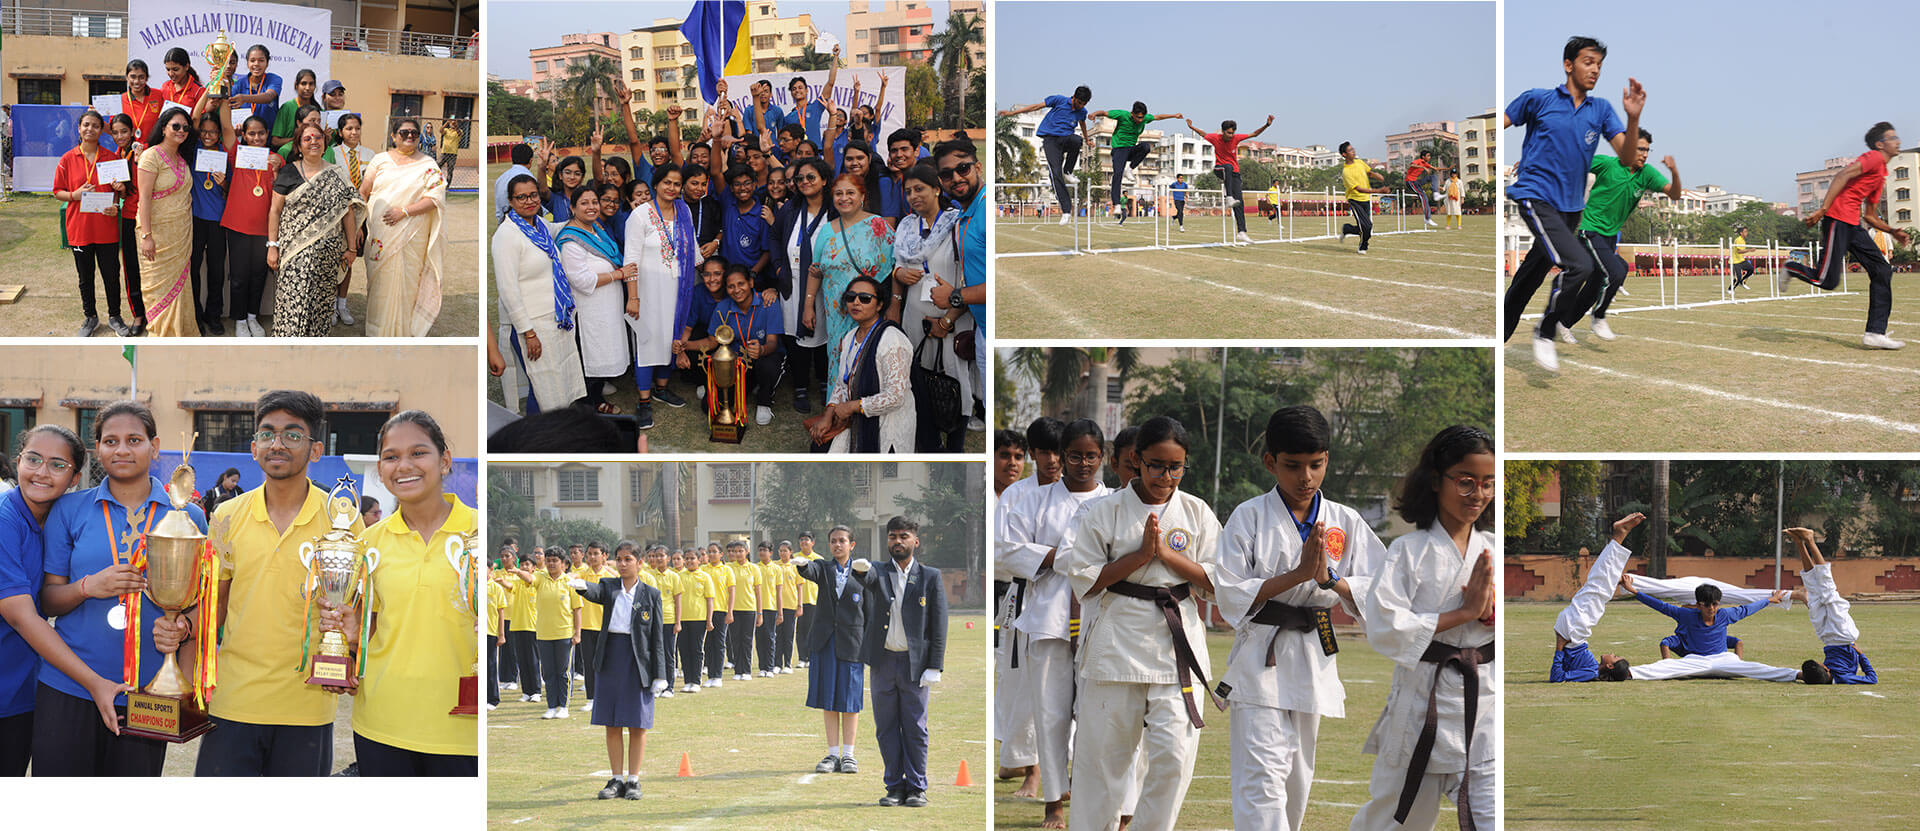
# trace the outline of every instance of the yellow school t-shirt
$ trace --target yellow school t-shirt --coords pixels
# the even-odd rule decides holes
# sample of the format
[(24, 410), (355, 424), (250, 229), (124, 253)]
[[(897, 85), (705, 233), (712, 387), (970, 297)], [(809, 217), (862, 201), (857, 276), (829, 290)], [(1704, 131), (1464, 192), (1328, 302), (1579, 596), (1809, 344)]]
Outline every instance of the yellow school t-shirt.
[(680, 590), (680, 576), (672, 570), (657, 570), (644, 568), (640, 571), (643, 579), (651, 577), (650, 583), (661, 593), (661, 623), (670, 626), (678, 622), (675, 599)]
[(758, 590), (759, 611), (776, 611), (779, 607), (778, 598), (778, 590), (781, 582), (780, 563), (770, 561), (765, 563), (756, 564), (755, 567), (759, 575)]
[[(582, 603), (582, 622), (581, 626), (584, 631), (601, 631), (606, 608), (599, 603)], [(618, 577), (617, 571), (610, 567), (603, 565), (598, 571), (584, 565), (580, 568), (575, 570), (572, 575), (588, 583), (594, 583), (605, 577)]]
[(682, 569), (677, 575), (680, 581), (679, 594), (681, 605), (680, 613), (683, 620), (690, 621), (705, 621), (709, 618), (714, 594), (714, 587), (710, 576), (697, 569)]
[(534, 598), (535, 637), (540, 640), (570, 639), (573, 635), (573, 610), (580, 609), (584, 605), (581, 596), (566, 584), (571, 577), (563, 574), (562, 578), (554, 578), (543, 570), (535, 575), (535, 581), (529, 588)]
[(1743, 235), (1738, 235), (1734, 240), (1732, 245), (1731, 264), (1737, 265), (1742, 264), (1745, 260), (1747, 245)]
[(734, 573), (723, 564), (716, 563), (704, 566), (703, 570), (712, 581), (714, 590), (711, 608), (713, 613), (728, 611), (731, 593), (735, 586)]
[(509, 632), (534, 631), (536, 622), (534, 607), (534, 594), (531, 586), (516, 573), (509, 573), (508, 579), (509, 593)]
[(478, 719), (448, 714), (458, 702), (458, 678), (478, 674), (474, 611), (461, 612), (453, 605), (453, 594), (465, 577), (448, 564), (444, 552), (452, 535), (477, 531), (477, 511), (446, 494), (452, 512), (429, 540), (407, 525), (402, 508), (369, 528), (364, 537), (381, 552), (379, 567), (372, 573), (370, 603), (377, 620), (368, 645), (366, 673), (353, 704), (353, 732), (377, 742), (422, 753), (449, 755), (478, 755)]
[(736, 588), (732, 609), (736, 614), (736, 623), (740, 620), (738, 613), (756, 611), (758, 607), (757, 597), (759, 576), (757, 566), (751, 563), (727, 564), (728, 569), (732, 572)]
[[(813, 605), (817, 604), (818, 586), (813, 581), (800, 578), (803, 605)], [(798, 564), (804, 562), (815, 559), (819, 559), (820, 555), (816, 554), (807, 554), (803, 552), (794, 554), (793, 561), (795, 565), (796, 577), (798, 577)]]
[(489, 637), (496, 639), (500, 636), (499, 628), (501, 612), (507, 604), (507, 592), (502, 586), (489, 579), (485, 584), (486, 588), (486, 615), (487, 633)]
[(799, 579), (797, 569), (791, 560), (777, 564), (780, 571), (779, 598), (781, 609), (790, 611), (798, 608), (799, 600)]
[(1365, 161), (1357, 158), (1352, 161), (1345, 163), (1342, 168), (1342, 178), (1345, 190), (1345, 198), (1350, 201), (1371, 202), (1373, 194), (1361, 192), (1357, 189), (1368, 188), (1370, 179), (1369, 169)]
[[(332, 530), (325, 509), (328, 492), (310, 484), (301, 507), (284, 533), (276, 529), (267, 515), (263, 486), (219, 505), (209, 526), (209, 538), (220, 558), (226, 610), (224, 637), (218, 648), (218, 688), (209, 705), (210, 714), (234, 721), (265, 725), (316, 726), (333, 723), (338, 699), (317, 685), (306, 684), (308, 670), (298, 668), (303, 654), (311, 655), (319, 650), (320, 636), (316, 625), (308, 639), (307, 610), (301, 591), (308, 572), (300, 554), (301, 546)], [(365, 528), (356, 511), (351, 529), (357, 535)]]

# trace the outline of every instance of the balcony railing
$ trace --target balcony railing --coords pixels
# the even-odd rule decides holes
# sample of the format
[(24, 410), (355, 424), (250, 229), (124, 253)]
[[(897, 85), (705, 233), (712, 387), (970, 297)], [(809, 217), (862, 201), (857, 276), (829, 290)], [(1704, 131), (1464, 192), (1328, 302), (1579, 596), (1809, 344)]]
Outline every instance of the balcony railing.
[[(343, 51), (360, 51), (378, 54), (478, 60), (477, 50), (470, 37), (339, 25), (333, 25), (330, 32), (332, 49)], [(12, 36), (47, 36), (103, 38), (126, 38), (128, 31), (127, 15), (123, 12), (11, 7), (0, 12), (0, 34)]]

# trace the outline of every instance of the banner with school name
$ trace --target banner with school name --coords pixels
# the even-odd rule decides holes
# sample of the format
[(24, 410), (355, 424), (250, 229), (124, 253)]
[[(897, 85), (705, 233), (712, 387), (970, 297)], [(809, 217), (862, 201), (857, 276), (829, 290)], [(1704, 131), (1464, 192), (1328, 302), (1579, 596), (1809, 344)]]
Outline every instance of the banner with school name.
[[(878, 101), (883, 75), (888, 79), (885, 103), (875, 111), (881, 125), (876, 135), (882, 140), (894, 130), (907, 126), (905, 108), (905, 68), (896, 66), (864, 69), (841, 68), (835, 81), (836, 88), (831, 99), (834, 105), (843, 110), (855, 107), (853, 87), (857, 80), (860, 85), (859, 104), (874, 106)], [(772, 103), (783, 111), (791, 112), (793, 103), (787, 86), (795, 76), (806, 79), (813, 100), (820, 100), (829, 72), (823, 71), (754, 73), (727, 76), (728, 93), (726, 97), (736, 111), (744, 116), (745, 108), (752, 103), (751, 86), (764, 78), (772, 85)]]
[(282, 103), (294, 100), (294, 77), (301, 68), (314, 70), (318, 84), (331, 78), (331, 13), (329, 9), (237, 0), (144, 0), (129, 4), (128, 59), (140, 58), (148, 64), (154, 87), (166, 82), (163, 57), (173, 47), (185, 48), (203, 84), (210, 78), (212, 69), (203, 54), (222, 29), (240, 57), (236, 73), (240, 85), (247, 73), (246, 52), (254, 45), (264, 45), (272, 57), (267, 71), (282, 78)]

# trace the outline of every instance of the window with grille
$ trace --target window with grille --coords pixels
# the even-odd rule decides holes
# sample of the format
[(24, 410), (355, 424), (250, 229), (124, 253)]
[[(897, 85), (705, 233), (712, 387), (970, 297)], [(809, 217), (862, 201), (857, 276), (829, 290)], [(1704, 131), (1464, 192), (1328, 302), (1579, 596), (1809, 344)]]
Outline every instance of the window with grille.
[(662, 69), (657, 71), (656, 76), (656, 81), (662, 83), (673, 83), (677, 81), (678, 73), (678, 69)]
[(1912, 212), (1908, 209), (1902, 209), (1897, 212), (1897, 219), (1901, 222), (1910, 222), (1912, 219)]
[(762, 35), (751, 37), (752, 48), (756, 50), (770, 50), (776, 48), (778, 43), (778, 35)]
[[(453, 95), (444, 95), (443, 100), (443, 118), (456, 121), (460, 134), (460, 142), (458, 146), (463, 148), (471, 146), (472, 122), (475, 98)], [(438, 152), (444, 153), (451, 152), (452, 148), (445, 147), (444, 143)]]
[(538, 73), (546, 72), (548, 68), (547, 62), (543, 60), (534, 62), (534, 71)]
[(897, 29), (888, 28), (879, 30), (877, 41), (880, 45), (896, 45), (899, 41), (899, 33)]
[(900, 478), (899, 467), (899, 463), (895, 462), (883, 462), (881, 465), (881, 479), (891, 480)]
[(635, 46), (637, 47), (631, 47), (629, 51), (631, 60), (644, 60), (644, 48)]
[(53, 79), (20, 79), (17, 84), (18, 96), (17, 102), (28, 104), (60, 104), (60, 81)]
[(645, 482), (645, 469), (638, 465), (631, 465), (627, 467), (628, 472), (629, 498), (630, 502), (637, 504), (642, 502), (646, 491)]
[(1907, 188), (1901, 188), (1896, 191), (1896, 198), (1899, 200), (1904, 201), (1911, 198), (1911, 191)]
[(853, 471), (853, 479), (856, 499), (866, 500), (871, 498), (872, 490), (872, 467), (867, 465), (857, 465)]
[(194, 429), (197, 435), (194, 450), (217, 452), (250, 452), (254, 424), (251, 411), (196, 411), (193, 416)]
[(423, 114), (423, 102), (421, 94), (393, 93), (391, 97), (390, 117), (419, 116)]
[(598, 470), (593, 468), (569, 468), (556, 471), (557, 485), (556, 502), (599, 502)]
[(1902, 167), (1895, 170), (1895, 178), (1898, 180), (1904, 180), (1909, 178), (1910, 169)]
[(687, 58), (693, 58), (696, 54), (693, 46), (689, 44), (681, 45), (681, 56)]
[(790, 34), (789, 45), (794, 46), (804, 46), (806, 41), (806, 35), (803, 31)]
[(1475, 147), (1468, 147), (1465, 155), (1469, 158), (1477, 158), (1479, 155), (1479, 148)]
[(534, 471), (522, 469), (494, 469), (492, 473), (502, 478), (504, 487), (511, 492), (531, 502), (534, 497)]
[(713, 478), (713, 500), (744, 500), (751, 499), (753, 495), (752, 488), (751, 469), (749, 465), (740, 464), (714, 465), (710, 467)]
[(384, 412), (331, 412), (326, 415), (326, 443), (324, 452), (330, 455), (349, 454), (378, 455), (378, 431), (391, 414)]

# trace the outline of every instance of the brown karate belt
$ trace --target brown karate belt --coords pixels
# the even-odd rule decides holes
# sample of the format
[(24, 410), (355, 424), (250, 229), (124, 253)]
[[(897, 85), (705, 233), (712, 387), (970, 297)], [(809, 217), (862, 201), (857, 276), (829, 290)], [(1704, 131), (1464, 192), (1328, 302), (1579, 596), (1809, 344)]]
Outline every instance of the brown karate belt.
[(1318, 631), (1324, 655), (1336, 654), (1338, 650), (1332, 627), (1330, 607), (1320, 608), (1298, 607), (1270, 600), (1262, 605), (1252, 618), (1253, 623), (1278, 627), (1268, 641), (1265, 666), (1276, 667), (1275, 647), (1280, 631)]
[(1458, 811), (1459, 821), (1463, 831), (1477, 831), (1472, 818), (1469, 783), (1471, 772), (1471, 747), (1477, 715), (1479, 684), (1477, 670), (1478, 664), (1491, 662), (1496, 654), (1493, 642), (1476, 647), (1463, 647), (1433, 642), (1421, 656), (1421, 662), (1435, 664), (1434, 683), (1429, 692), (1425, 721), (1409, 762), (1408, 770), (1395, 815), (1396, 822), (1404, 823), (1411, 810), (1430, 759), (1437, 735), (1437, 688), (1442, 673), (1449, 667), (1457, 667), (1463, 676), (1465, 702), (1464, 715), (1466, 728), (1464, 750), (1466, 761), (1459, 788)]
[[(1211, 695), (1203, 666), (1199, 663), (1185, 634), (1179, 610), (1179, 603), (1191, 596), (1191, 584), (1183, 583), (1172, 586), (1154, 587), (1124, 581), (1109, 585), (1106, 589), (1122, 596), (1151, 601), (1163, 612), (1172, 638), (1178, 669), (1178, 678), (1191, 725), (1197, 729), (1205, 726), (1200, 710), (1194, 698), (1192, 679), (1198, 677), (1201, 689)], [(1225, 704), (1215, 697), (1214, 704), (1224, 710)]]

